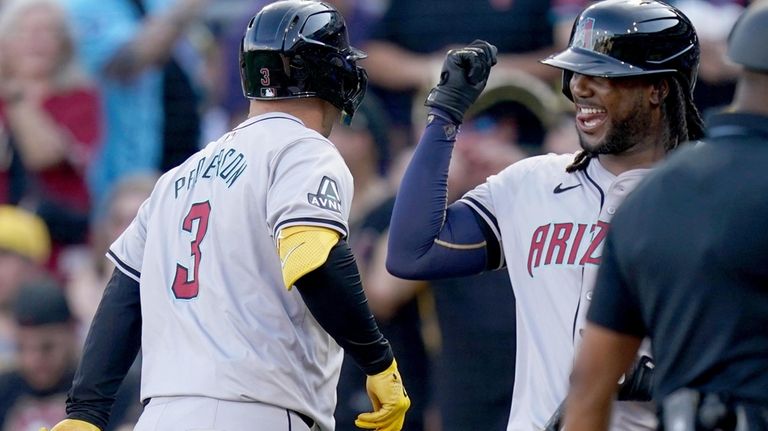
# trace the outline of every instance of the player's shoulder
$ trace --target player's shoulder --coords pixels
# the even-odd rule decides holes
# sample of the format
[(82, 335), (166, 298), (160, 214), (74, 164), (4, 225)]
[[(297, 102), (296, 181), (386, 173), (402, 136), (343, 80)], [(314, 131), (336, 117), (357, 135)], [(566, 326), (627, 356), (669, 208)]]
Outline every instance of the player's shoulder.
[(526, 158), (510, 165), (495, 176), (501, 179), (506, 178), (513, 177), (517, 178), (522, 177), (540, 177), (551, 178), (553, 174), (559, 173), (566, 174), (566, 168), (573, 160), (574, 154), (558, 154), (550, 153)]

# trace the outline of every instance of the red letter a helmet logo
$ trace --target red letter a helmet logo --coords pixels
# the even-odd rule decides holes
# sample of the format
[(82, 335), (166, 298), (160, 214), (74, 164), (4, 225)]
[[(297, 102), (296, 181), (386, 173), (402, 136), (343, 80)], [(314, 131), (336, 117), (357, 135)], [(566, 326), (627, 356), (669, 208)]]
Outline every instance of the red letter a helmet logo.
[(585, 48), (583, 49), (593, 50), (593, 31), (595, 22), (594, 18), (584, 18), (579, 23), (573, 38), (572, 47)]

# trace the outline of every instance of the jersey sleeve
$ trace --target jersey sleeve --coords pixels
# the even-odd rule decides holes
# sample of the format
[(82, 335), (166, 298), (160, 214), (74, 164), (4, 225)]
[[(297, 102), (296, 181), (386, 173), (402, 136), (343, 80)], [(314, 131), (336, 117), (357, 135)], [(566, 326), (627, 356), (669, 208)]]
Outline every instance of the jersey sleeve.
[(115, 267), (131, 278), (138, 282), (140, 278), (142, 264), (146, 239), (147, 225), (149, 215), (150, 199), (146, 199), (141, 206), (135, 218), (127, 228), (110, 247), (107, 253), (107, 257), (117, 266)]
[(340, 154), (330, 142), (319, 139), (303, 139), (289, 145), (276, 155), (270, 165), (270, 183), (267, 194), (267, 221), (272, 230), (272, 234), (276, 237), (280, 230), (287, 227), (301, 225), (325, 227), (339, 232), (344, 239), (348, 233), (348, 220), (353, 191), (352, 177)]
[[(496, 242), (495, 248), (500, 250), (498, 266), (495, 269), (499, 269), (505, 266), (504, 256), (501, 245), (501, 235), (496, 215), (496, 213), (491, 196), (491, 185), (487, 182), (478, 186), (474, 189), (466, 193), (459, 201), (465, 204), (471, 208), (477, 216), (485, 222), (487, 229)], [(486, 233), (486, 238), (490, 237)]]
[(619, 262), (613, 236), (609, 233), (604, 249), (591, 304), (587, 314), (587, 321), (620, 333), (641, 337), (645, 336), (647, 332), (643, 320), (639, 302), (631, 284), (627, 279)]

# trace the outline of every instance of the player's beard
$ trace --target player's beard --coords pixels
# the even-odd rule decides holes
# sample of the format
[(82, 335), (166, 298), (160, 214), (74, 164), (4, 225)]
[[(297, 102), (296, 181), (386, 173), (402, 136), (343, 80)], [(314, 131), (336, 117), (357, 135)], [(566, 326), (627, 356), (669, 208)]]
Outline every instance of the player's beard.
[(579, 138), (582, 149), (592, 154), (619, 154), (627, 151), (643, 141), (648, 134), (651, 123), (650, 114), (643, 106), (640, 100), (637, 100), (634, 107), (629, 110), (630, 114), (624, 118), (613, 121), (610, 128), (603, 139), (594, 145), (589, 145), (584, 139), (583, 135), (579, 132)]

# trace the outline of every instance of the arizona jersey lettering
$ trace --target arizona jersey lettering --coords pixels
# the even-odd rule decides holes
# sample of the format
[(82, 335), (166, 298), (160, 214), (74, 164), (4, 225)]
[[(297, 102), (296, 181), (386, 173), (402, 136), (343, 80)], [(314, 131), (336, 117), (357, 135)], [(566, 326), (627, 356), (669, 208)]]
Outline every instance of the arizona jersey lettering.
[[(610, 219), (620, 202), (649, 170), (645, 169), (632, 170), (616, 176), (604, 169), (597, 159), (593, 159), (585, 171), (566, 173), (565, 169), (573, 160), (574, 155), (550, 155), (527, 158), (512, 165), (465, 195), (461, 201), (473, 208), (491, 227), (503, 250), (499, 267), (506, 264), (516, 298), (517, 334), (516, 375), (508, 431), (528, 431), (542, 428), (566, 396), (569, 377), (589, 301)], [(655, 429), (655, 413), (641, 409), (637, 421), (648, 424), (649, 429)]]

